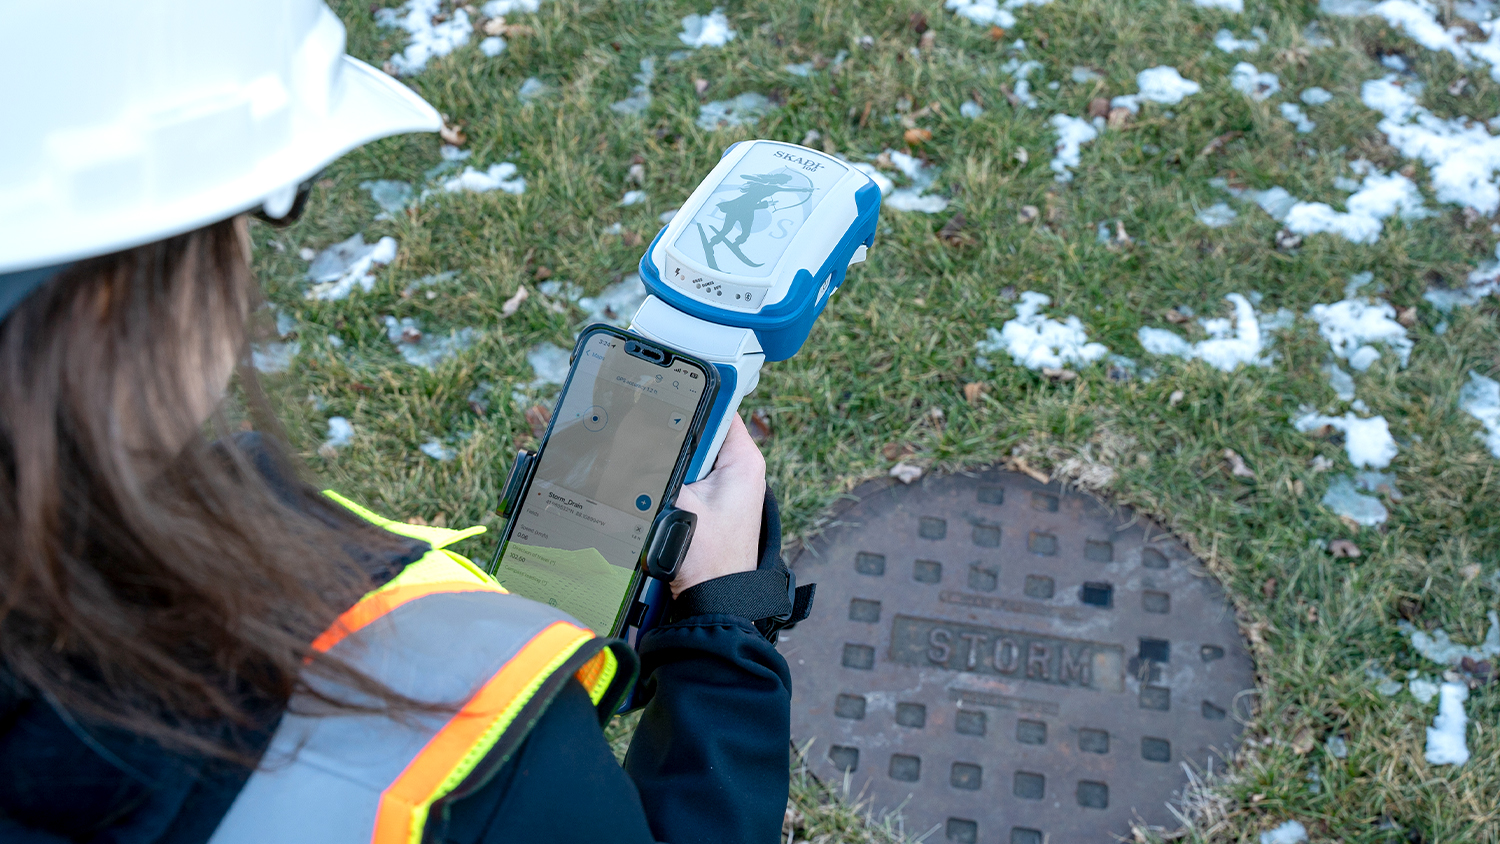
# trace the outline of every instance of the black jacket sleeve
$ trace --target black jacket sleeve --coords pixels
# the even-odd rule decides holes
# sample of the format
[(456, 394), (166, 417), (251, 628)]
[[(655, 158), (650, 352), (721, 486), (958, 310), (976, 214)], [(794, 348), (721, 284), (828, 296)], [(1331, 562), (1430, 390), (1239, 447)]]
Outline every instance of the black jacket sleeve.
[(689, 844), (698, 842), (771, 844), (778, 841), (788, 792), (789, 676), (783, 659), (746, 619), (729, 616), (702, 616), (668, 625), (649, 633), (641, 647), (642, 682), (650, 684), (651, 700), (644, 710), (622, 770), (599, 729), (597, 712), (581, 686), (570, 681), (533, 727), (525, 742), (480, 790), (454, 803), (437, 839), (448, 844), (497, 844), (520, 841), (545, 841), (560, 844), (642, 844), (653, 841)]
[(790, 675), (785, 661), (747, 619), (725, 615), (697, 616), (653, 630), (641, 644), (642, 679), (649, 697), (624, 765), (636, 785), (655, 837), (671, 843), (772, 844), (779, 839), (789, 788)]

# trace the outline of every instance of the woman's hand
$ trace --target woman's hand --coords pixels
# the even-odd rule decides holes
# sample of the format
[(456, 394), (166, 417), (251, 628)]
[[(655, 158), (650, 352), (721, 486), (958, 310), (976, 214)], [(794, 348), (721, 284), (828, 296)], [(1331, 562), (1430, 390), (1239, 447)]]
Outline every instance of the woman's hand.
[(712, 471), (700, 481), (682, 487), (675, 506), (697, 515), (696, 528), (680, 571), (671, 586), (674, 597), (695, 585), (726, 575), (756, 570), (766, 483), (764, 458), (750, 436), (742, 419), (736, 414)]

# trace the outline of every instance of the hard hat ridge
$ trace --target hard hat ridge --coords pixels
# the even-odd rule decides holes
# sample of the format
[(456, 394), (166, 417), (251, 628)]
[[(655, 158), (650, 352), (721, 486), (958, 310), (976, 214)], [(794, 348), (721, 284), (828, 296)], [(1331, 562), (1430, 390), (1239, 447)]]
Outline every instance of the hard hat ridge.
[(261, 206), (270, 218), (283, 217), (291, 210), (299, 185), (341, 155), (366, 142), (393, 134), (440, 129), (438, 112), (402, 84), (344, 53), (345, 27), (321, 0), (144, 0), (126, 5), (108, 0), (83, 0), (69, 8), (76, 26), (57, 27), (50, 3), (0, 3), (0, 71), (7, 81), (0, 94), (12, 132), (0, 133), (0, 274), (73, 261), (173, 236)]

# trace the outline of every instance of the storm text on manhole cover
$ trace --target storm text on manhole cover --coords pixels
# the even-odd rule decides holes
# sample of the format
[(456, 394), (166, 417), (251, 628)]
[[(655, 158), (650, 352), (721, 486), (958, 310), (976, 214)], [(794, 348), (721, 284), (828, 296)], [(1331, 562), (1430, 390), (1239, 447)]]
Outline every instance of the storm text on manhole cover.
[(1248, 707), (1254, 669), (1229, 608), (1216, 584), (1182, 543), (1127, 511), (1112, 511), (1090, 497), (1012, 473), (984, 471), (926, 478), (910, 486), (871, 481), (853, 492), (854, 504), (792, 560), (800, 582), (818, 582), (817, 611), (781, 641), (794, 676), (793, 737), (800, 747), (813, 741), (808, 763), (827, 782), (850, 778), (850, 795), (861, 795), (877, 814), (900, 808), (906, 834), (926, 840), (999, 844), (1114, 841), (1131, 833), (1131, 822), (1176, 827), (1168, 806), (1188, 780), (1182, 764), (1222, 771)]

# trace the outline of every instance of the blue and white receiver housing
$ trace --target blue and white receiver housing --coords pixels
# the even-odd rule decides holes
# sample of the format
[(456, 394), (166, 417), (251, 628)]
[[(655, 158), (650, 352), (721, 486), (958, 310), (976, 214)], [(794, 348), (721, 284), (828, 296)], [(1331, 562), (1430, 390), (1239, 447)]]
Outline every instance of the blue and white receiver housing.
[(702, 359), (718, 368), (721, 379), (718, 397), (685, 481), (694, 482), (709, 473), (742, 399), (756, 388), (762, 363), (788, 359), (801, 348), (819, 314), (843, 282), (849, 266), (863, 261), (876, 233), (881, 196), (878, 186), (866, 175), (838, 158), (791, 143), (754, 140), (733, 144), (653, 241), (640, 262), (639, 274), (649, 295), (634, 317), (629, 330)]
[[(709, 474), (743, 398), (756, 388), (763, 363), (788, 359), (802, 347), (819, 315), (843, 282), (849, 266), (864, 261), (876, 233), (882, 193), (870, 178), (837, 157), (789, 143), (754, 139), (734, 144), (655, 238), (640, 262), (639, 274), (649, 294), (635, 315), (628, 330), (711, 363), (720, 374), (720, 388), (684, 481), (689, 484)], [(633, 643), (659, 623), (669, 602), (666, 584), (650, 578), (640, 598), (646, 607), (634, 629)]]

